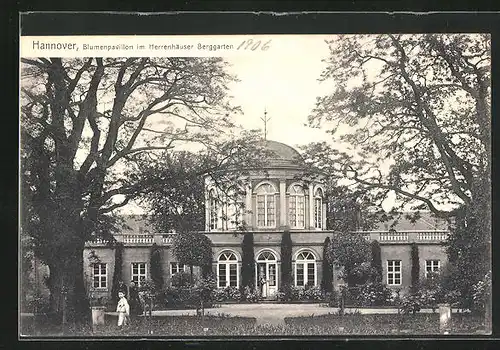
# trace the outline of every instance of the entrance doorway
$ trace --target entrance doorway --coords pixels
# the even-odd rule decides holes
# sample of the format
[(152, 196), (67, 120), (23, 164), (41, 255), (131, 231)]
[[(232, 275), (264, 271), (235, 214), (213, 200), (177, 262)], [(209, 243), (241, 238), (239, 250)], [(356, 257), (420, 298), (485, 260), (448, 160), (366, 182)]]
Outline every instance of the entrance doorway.
[(273, 252), (269, 251), (263, 251), (258, 255), (257, 259), (256, 270), (257, 284), (260, 288), (261, 296), (264, 298), (270, 298), (276, 296), (278, 289), (277, 257)]

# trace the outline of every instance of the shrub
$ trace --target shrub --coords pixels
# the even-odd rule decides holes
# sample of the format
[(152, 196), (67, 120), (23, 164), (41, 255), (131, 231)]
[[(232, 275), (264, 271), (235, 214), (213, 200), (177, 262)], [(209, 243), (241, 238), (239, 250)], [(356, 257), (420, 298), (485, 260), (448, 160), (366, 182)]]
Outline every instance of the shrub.
[(253, 233), (249, 232), (244, 234), (242, 245), (242, 255), (241, 278), (241, 283), (243, 287), (250, 287), (254, 285), (255, 275), (254, 249), (254, 240)]
[(371, 274), (371, 267), (370, 258), (371, 248), (370, 244), (362, 235), (356, 234), (352, 234), (346, 231), (334, 234), (330, 243), (327, 257), (330, 263), (343, 267), (342, 276), (349, 286), (353, 286), (365, 283)]
[(197, 279), (192, 289), (192, 291), (200, 301), (200, 303), (202, 299), (204, 303), (211, 302), (212, 293), (216, 288), (216, 281), (213, 275), (208, 274), (201, 278)]
[(197, 299), (194, 294), (192, 288), (186, 288), (184, 287), (180, 288), (174, 287), (170, 287), (165, 290), (164, 295), (164, 302), (167, 307), (193, 307), (197, 306), (196, 299)]
[(191, 274), (188, 272), (181, 271), (172, 275), (171, 279), (171, 283), (173, 287), (183, 288), (188, 287), (191, 285)]
[(30, 312), (39, 313), (45, 313), (49, 312), (50, 308), (50, 303), (48, 299), (49, 298), (44, 298), (42, 294), (40, 293), (35, 292), (35, 293), (28, 295), (26, 301), (27, 305)]
[(373, 282), (382, 284), (382, 277), (383, 273), (382, 269), (381, 250), (379, 242), (377, 240), (373, 240), (371, 243), (371, 265), (373, 272), (372, 276)]
[(360, 287), (357, 291), (356, 299), (361, 306), (373, 306), (386, 305), (391, 299), (391, 290), (381, 283), (367, 283)]
[(412, 293), (416, 293), (419, 288), (420, 263), (419, 254), (419, 250), (418, 246), (414, 241), (411, 245), (411, 285), (410, 289)]
[(418, 291), (414, 293), (410, 293), (402, 297), (401, 301), (401, 305), (400, 307), (403, 314), (407, 314), (411, 313), (414, 314), (421, 310), (422, 307), (425, 306), (425, 300), (421, 293), (421, 292)]
[(291, 238), (290, 232), (287, 230), (282, 233), (281, 248), (281, 281), (282, 285), (285, 285), (291, 283), (292, 277), (292, 246), (293, 244)]
[(319, 286), (314, 286), (298, 287), (286, 284), (279, 290), (277, 294), (278, 300), (283, 301), (304, 301), (308, 300), (313, 301), (318, 301), (325, 300), (325, 294)]
[(112, 288), (111, 293), (112, 303), (116, 305), (118, 302), (118, 293), (121, 288), (122, 276), (123, 254), (124, 247), (122, 242), (116, 242), (114, 249), (115, 256), (113, 277), (112, 280)]
[(242, 295), (238, 288), (231, 286), (226, 286), (228, 287), (214, 289), (211, 294), (212, 299), (219, 302), (230, 301), (238, 301), (242, 299)]
[(292, 295), (292, 291), (293, 287), (292, 285), (288, 283), (284, 283), (280, 288), (277, 294), (277, 296), (278, 300), (283, 301), (291, 301), (293, 300)]
[(322, 291), (320, 287), (317, 286), (307, 287), (303, 289), (302, 296), (302, 300), (320, 301), (324, 299), (324, 296)]
[(163, 288), (164, 281), (163, 277), (162, 260), (162, 256), (163, 248), (154, 243), (151, 249), (150, 256), (150, 271), (151, 279), (154, 284), (156, 289), (160, 289)]
[(330, 243), (330, 238), (326, 237), (323, 244), (323, 250), (322, 271), (322, 275), (321, 288), (327, 293), (332, 292), (333, 284), (333, 267), (331, 263), (327, 259)]
[(439, 275), (432, 273), (420, 283), (420, 290), (422, 297), (424, 305), (431, 308), (435, 311), (439, 303), (444, 301), (443, 297), (444, 293), (439, 280)]
[(471, 311), (479, 313), (483, 313), (488, 305), (488, 300), (490, 296), (491, 288), (491, 275), (489, 271), (483, 278), (483, 279), (477, 282), (473, 287), (473, 296), (472, 294), (473, 302), (473, 306)]
[(337, 291), (333, 291), (325, 294), (325, 299), (328, 303), (328, 306), (331, 307), (340, 307), (341, 305), (341, 296), (339, 292)]
[[(211, 266), (212, 258), (212, 242), (208, 237), (202, 234), (194, 232), (185, 232), (175, 235), (173, 242), (173, 252), (179, 263), (187, 265), (190, 267), (191, 277), (193, 277), (193, 266), (198, 266), (202, 267), (207, 266)], [(208, 269), (202, 268), (203, 272)]]
[(260, 294), (258, 290), (258, 289), (251, 288), (248, 286), (246, 286), (243, 291), (243, 295), (242, 296), (244, 300), (250, 302), (255, 303), (253, 302), (258, 302), (260, 298)]

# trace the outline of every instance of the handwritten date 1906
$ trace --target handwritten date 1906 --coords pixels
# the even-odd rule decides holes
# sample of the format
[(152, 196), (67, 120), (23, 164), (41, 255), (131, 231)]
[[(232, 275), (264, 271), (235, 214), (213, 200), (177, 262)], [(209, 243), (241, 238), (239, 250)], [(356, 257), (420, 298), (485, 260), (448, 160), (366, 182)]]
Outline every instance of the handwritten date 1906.
[(253, 39), (247, 39), (249, 40), (244, 40), (237, 48), (237, 50), (249, 50), (254, 51), (260, 48), (260, 51), (266, 51), (268, 50), (270, 46), (271, 40), (269, 40), (263, 44), (261, 40), (254, 41)]

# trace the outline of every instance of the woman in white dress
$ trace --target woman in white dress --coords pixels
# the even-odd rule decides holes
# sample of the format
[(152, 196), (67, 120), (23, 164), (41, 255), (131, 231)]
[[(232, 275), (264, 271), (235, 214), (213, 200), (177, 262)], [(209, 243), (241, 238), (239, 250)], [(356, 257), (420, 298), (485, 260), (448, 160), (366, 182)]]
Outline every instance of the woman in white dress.
[(128, 324), (128, 320), (130, 313), (130, 308), (127, 300), (124, 293), (120, 291), (118, 294), (119, 298), (120, 298), (118, 302), (117, 308), (116, 310), (118, 314), (118, 326), (121, 327)]

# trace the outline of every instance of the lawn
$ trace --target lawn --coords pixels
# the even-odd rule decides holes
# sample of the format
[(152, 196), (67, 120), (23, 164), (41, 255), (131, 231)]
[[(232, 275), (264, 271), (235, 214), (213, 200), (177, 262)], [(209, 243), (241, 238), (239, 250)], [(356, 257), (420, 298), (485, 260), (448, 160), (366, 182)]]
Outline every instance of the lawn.
[[(147, 318), (141, 317), (134, 320), (132, 324), (123, 329), (117, 328), (117, 316), (106, 315), (105, 320), (105, 325), (97, 326), (94, 331), (89, 327), (83, 327), (81, 326), (76, 329), (69, 326), (64, 335), (69, 336), (90, 336), (103, 337), (110, 336), (114, 337), (133, 336), (146, 336), (144, 335), (177, 337), (188, 336), (230, 335), (234, 334), (243, 335), (252, 333), (255, 323), (255, 318), (216, 316), (205, 316), (203, 322), (200, 316), (171, 316)], [(45, 322), (37, 322), (37, 327), (35, 330), (33, 319), (27, 319), (22, 322), (22, 330), (21, 334), (29, 336), (31, 335), (42, 336), (63, 336), (63, 331), (62, 326), (58, 326)]]
[[(117, 329), (117, 317), (106, 315), (106, 325), (96, 327), (94, 333), (90, 327), (81, 327), (77, 329), (68, 328), (65, 335), (70, 336), (122, 337), (131, 336), (145, 336), (181, 338), (187, 336), (261, 336), (338, 335), (392, 335), (396, 336), (415, 335), (439, 335), (439, 314), (395, 315), (367, 315), (353, 314), (341, 316), (330, 314), (319, 316), (285, 318), (285, 325), (257, 325), (255, 318), (218, 316), (205, 316), (203, 322), (200, 316), (171, 316), (147, 318), (140, 317), (125, 329)], [(479, 330), (484, 332), (484, 326), (479, 318), (467, 314), (453, 314), (451, 323), (450, 334), (478, 334)], [(61, 326), (55, 326), (45, 322), (37, 324), (36, 334), (32, 320), (27, 319), (22, 324), (23, 328), (22, 335), (49, 336), (59, 336), (63, 335)]]
[[(368, 315), (350, 314), (342, 316), (330, 314), (318, 316), (285, 318), (285, 323), (289, 328), (294, 329), (302, 334), (311, 335), (323, 334), (342, 335), (348, 334), (355, 335), (425, 335), (440, 334), (439, 327), (439, 314), (435, 313), (433, 314), (399, 315), (389, 314), (376, 314)], [(459, 314), (457, 313), (452, 315), (452, 319), (450, 325), (450, 334), (477, 334), (485, 330), (483, 319), (469, 314)]]

